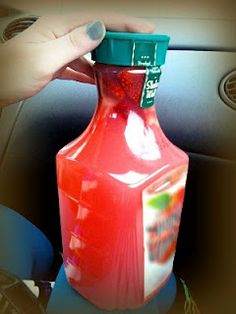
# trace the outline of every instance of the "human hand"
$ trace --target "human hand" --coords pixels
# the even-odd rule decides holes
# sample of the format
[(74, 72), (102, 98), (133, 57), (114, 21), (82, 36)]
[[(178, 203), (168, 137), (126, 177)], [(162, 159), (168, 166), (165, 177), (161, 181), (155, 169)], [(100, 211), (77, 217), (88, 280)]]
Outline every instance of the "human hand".
[(75, 80), (88, 83), (94, 83), (92, 64), (82, 56), (91, 51), (98, 46), (104, 37), (106, 28), (113, 31), (122, 31), (148, 33), (153, 32), (154, 26), (140, 19), (132, 17), (109, 13), (103, 14), (96, 14), (80, 13), (80, 14), (52, 16), (41, 17), (29, 28), (0, 46), (0, 105), (7, 105), (27, 98), (37, 93), (51, 81), (56, 78)]

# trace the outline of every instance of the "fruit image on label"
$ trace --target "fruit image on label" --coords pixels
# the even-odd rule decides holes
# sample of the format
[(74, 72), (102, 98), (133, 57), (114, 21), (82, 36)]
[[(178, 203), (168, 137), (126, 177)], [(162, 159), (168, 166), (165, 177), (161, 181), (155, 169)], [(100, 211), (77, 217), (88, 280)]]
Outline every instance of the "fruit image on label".
[(141, 98), (142, 92), (143, 87), (145, 79), (145, 75), (139, 74), (138, 76), (137, 74), (132, 72), (133, 71), (127, 72), (129, 71), (121, 71), (118, 75), (119, 81), (127, 97), (134, 101), (135, 103), (139, 103)]
[(144, 242), (144, 261), (144, 273), (145, 297), (148, 297), (152, 292), (160, 287), (172, 271), (173, 263), (177, 240), (183, 202), (187, 172), (187, 166), (181, 166), (170, 171), (146, 188), (143, 192), (143, 220)]

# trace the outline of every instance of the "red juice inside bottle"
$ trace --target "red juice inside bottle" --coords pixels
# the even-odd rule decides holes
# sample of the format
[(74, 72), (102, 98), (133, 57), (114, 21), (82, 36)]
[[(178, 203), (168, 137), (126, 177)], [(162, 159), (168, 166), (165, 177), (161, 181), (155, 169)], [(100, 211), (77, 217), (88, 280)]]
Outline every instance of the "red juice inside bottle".
[[(160, 128), (156, 114), (155, 106), (149, 104), (156, 90), (158, 66), (154, 71), (154, 76), (148, 76), (147, 66), (104, 64), (97, 62), (94, 67), (99, 97), (97, 108), (91, 122), (83, 134), (59, 151), (57, 158), (57, 170), (64, 262), (66, 277), (75, 290), (97, 306), (106, 310), (133, 308), (141, 306), (160, 290), (171, 275), (183, 203), (188, 164), (188, 156), (168, 140)], [(149, 103), (145, 108), (139, 105)]]

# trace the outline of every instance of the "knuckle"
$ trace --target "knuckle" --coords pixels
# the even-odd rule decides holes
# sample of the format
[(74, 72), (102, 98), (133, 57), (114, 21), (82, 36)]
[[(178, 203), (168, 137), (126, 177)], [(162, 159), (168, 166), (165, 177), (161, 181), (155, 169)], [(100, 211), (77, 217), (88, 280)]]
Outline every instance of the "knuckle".
[(77, 36), (74, 35), (74, 32), (72, 32), (68, 34), (68, 38), (69, 42), (73, 49), (74, 49), (78, 50), (80, 46), (80, 41), (77, 37)]

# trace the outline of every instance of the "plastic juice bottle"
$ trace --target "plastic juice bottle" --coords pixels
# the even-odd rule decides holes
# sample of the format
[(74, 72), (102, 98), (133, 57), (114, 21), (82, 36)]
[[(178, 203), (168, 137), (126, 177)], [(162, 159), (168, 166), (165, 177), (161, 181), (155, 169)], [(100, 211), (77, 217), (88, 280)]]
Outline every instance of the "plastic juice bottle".
[(161, 73), (160, 66), (164, 63), (169, 37), (164, 35), (107, 32), (105, 38), (99, 47), (91, 54), (96, 63), (94, 67), (99, 97), (97, 108), (91, 122), (83, 134), (59, 151), (57, 158), (57, 170), (64, 262), (67, 279), (74, 289), (97, 306), (107, 310), (139, 307), (155, 295), (166, 282), (172, 271), (174, 257), (184, 195), (188, 164), (188, 157), (184, 152), (172, 144), (164, 135), (159, 125), (154, 105), (154, 98)]

